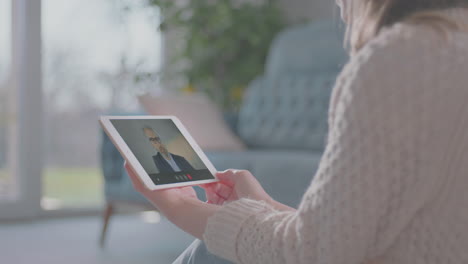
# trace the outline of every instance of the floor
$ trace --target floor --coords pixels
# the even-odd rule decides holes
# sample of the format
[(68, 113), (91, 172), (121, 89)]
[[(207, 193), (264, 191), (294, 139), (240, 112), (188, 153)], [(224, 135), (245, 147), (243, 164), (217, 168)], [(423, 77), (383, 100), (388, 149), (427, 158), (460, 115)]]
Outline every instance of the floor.
[[(101, 225), (100, 217), (86, 217), (40, 220), (29, 222), (16, 222), (0, 223), (0, 263), (21, 264), (25, 263), (70, 264), (118, 264), (122, 263), (143, 264), (149, 263), (153, 264), (170, 263), (193, 241), (193, 237), (184, 233), (165, 219), (159, 220), (153, 216), (145, 222), (140, 214), (118, 215), (113, 218), (109, 227), (109, 234), (106, 248), (102, 250), (98, 247), (97, 240)], [(158, 221), (158, 223), (148, 223)]]

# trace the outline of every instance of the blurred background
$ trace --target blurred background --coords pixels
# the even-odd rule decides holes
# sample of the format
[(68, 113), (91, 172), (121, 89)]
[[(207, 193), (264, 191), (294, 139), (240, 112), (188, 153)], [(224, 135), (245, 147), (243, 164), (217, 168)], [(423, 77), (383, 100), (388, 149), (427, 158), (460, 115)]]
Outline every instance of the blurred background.
[[(101, 114), (176, 114), (187, 125), (195, 138), (210, 155), (218, 169), (233, 167), (255, 170), (256, 164), (231, 162), (252, 150), (265, 152), (257, 159), (274, 164), (274, 158), (262, 158), (278, 150), (320, 152), (309, 140), (322, 140), (329, 94), (339, 71), (346, 61), (345, 52), (341, 47), (342, 28), (336, 15), (334, 0), (173, 0), (0, 0), (0, 263), (58, 262), (119, 263), (170, 263), (193, 239), (176, 229), (133, 192), (122, 176), (121, 160), (106, 140), (97, 122)], [(270, 121), (253, 121), (256, 111), (251, 107), (279, 103), (282, 99), (286, 97), (291, 108), (280, 110), (287, 115), (296, 113), (299, 121), (310, 111), (321, 114), (316, 129), (320, 132), (317, 138), (308, 137), (302, 141), (285, 145), (280, 130), (264, 127)], [(274, 141), (264, 144), (248, 134), (256, 134), (241, 126), (247, 122), (257, 122), (264, 132), (280, 133)], [(115, 215), (109, 244), (103, 249), (110, 215)], [(263, 95), (290, 93), (289, 86), (300, 86), (291, 98), (286, 95), (269, 99)], [(294, 131), (310, 131), (291, 121), (287, 126), (296, 126)], [(325, 86), (326, 92), (306, 87)], [(310, 169), (304, 177), (309, 181), (314, 172)], [(280, 67), (285, 78), (273, 73)], [(310, 98), (305, 106), (301, 105), (300, 98)], [(263, 88), (253, 88), (261, 79)], [(309, 43), (319, 43), (313, 50)], [(315, 106), (307, 111), (307, 103)], [(277, 87), (268, 92), (265, 87)], [(138, 245), (130, 241), (141, 241)]]

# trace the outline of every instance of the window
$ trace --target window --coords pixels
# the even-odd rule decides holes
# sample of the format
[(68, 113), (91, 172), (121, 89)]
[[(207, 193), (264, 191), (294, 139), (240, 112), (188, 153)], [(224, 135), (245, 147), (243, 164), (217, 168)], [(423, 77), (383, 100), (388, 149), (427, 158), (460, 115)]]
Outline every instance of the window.
[(143, 6), (145, 1), (128, 1), (132, 7), (124, 12), (122, 1), (102, 0), (42, 0), (43, 74), (43, 93), (45, 120), (45, 151), (42, 207), (46, 209), (53, 209), (67, 207), (86, 207), (99, 205), (103, 202), (102, 191), (103, 179), (100, 168), (99, 149), (101, 130), (97, 122), (99, 115), (126, 112), (139, 111), (136, 97), (138, 85), (134, 80), (139, 73), (148, 72), (155, 73), (159, 70), (161, 62), (161, 35), (157, 30), (158, 13), (154, 10)]
[(0, 200), (11, 198), (13, 189), (12, 184), (14, 183), (10, 168), (11, 158), (11, 153), (9, 144), (10, 140), (9, 139), (14, 117), (12, 101), (13, 96), (11, 87), (9, 84), (9, 80), (11, 61), (11, 0), (0, 0)]

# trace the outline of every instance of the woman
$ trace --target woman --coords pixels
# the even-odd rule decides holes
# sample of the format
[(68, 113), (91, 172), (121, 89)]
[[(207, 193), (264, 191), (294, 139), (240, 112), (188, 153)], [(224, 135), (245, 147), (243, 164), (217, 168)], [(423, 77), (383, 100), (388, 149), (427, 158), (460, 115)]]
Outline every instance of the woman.
[[(339, 0), (343, 18), (348, 24), (348, 37), (352, 58), (340, 76), (334, 89), (329, 114), (329, 135), (326, 149), (316, 175), (297, 210), (278, 203), (269, 197), (249, 172), (230, 170), (218, 173), (221, 183), (205, 186), (209, 203), (200, 202), (191, 188), (184, 188), (149, 192), (126, 166), (136, 187), (171, 221), (182, 229), (200, 239), (178, 261), (189, 261), (193, 263), (229, 263), (223, 259), (240, 263), (397, 263), (401, 264), (436, 263), (468, 263), (468, 190), (468, 68), (468, 0)], [(205, 246), (213, 255), (204, 252)]]

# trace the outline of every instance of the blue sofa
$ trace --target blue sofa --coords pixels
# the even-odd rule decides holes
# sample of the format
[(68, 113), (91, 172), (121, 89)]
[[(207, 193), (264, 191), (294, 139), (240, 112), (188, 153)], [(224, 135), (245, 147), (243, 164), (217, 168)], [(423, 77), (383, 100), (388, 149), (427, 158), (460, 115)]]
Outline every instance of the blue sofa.
[[(272, 44), (264, 73), (253, 81), (248, 88), (235, 125), (233, 129), (248, 146), (248, 150), (240, 152), (208, 152), (207, 155), (218, 170), (233, 168), (250, 170), (274, 199), (296, 208), (304, 192), (309, 185), (316, 170), (324, 148), (327, 131), (327, 114), (331, 92), (338, 74), (348, 58), (342, 44), (342, 32), (337, 24), (331, 21), (322, 21), (290, 28), (279, 34)], [(104, 221), (100, 245), (104, 245), (107, 224), (116, 204), (120, 202), (148, 205), (145, 199), (135, 191), (123, 168), (123, 159), (108, 138), (103, 133), (102, 148), (102, 167), (105, 180), (105, 194), (107, 205), (104, 215)]]

